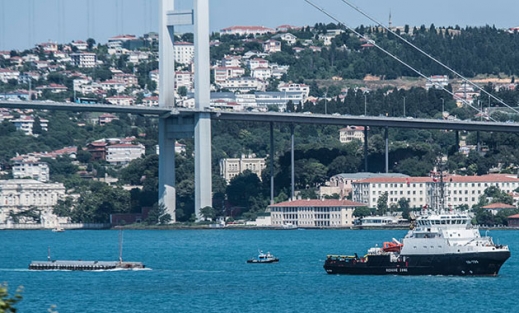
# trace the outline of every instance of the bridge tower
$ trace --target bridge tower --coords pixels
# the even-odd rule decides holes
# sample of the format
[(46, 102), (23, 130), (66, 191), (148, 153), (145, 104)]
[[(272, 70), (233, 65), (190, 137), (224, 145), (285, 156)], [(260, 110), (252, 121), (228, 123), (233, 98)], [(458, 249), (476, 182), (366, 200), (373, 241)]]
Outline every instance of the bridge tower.
[[(183, 116), (175, 114), (167, 114), (159, 118), (159, 204), (165, 206), (166, 212), (172, 216), (171, 222), (175, 222), (176, 199), (175, 178), (175, 140), (181, 138), (190, 138), (194, 136), (195, 144), (195, 212), (197, 219), (200, 219), (200, 209), (212, 205), (211, 137), (211, 125), (210, 112), (196, 113), (192, 116)], [(174, 11), (174, 0), (160, 0), (159, 13), (159, 107), (171, 107), (173, 112), (175, 105), (174, 93), (175, 73), (175, 65), (173, 56), (174, 32), (174, 26), (195, 24), (195, 58), (195, 108), (201, 111), (210, 106), (210, 89), (209, 30), (209, 0), (194, 0), (194, 10), (182, 11)]]

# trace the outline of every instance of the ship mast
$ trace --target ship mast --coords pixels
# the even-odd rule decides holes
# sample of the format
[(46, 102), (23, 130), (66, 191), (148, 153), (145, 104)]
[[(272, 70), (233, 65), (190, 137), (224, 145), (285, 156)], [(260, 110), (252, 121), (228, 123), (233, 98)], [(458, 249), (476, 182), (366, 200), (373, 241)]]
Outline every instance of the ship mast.
[(433, 171), (430, 172), (430, 176), (431, 176), (433, 180), (433, 184), (431, 196), (431, 202), (432, 200), (431, 206), (433, 210), (438, 213), (445, 212), (445, 200), (446, 196), (445, 183), (444, 178), (445, 174), (444, 174), (442, 165), (439, 161), (437, 168), (436, 166)]

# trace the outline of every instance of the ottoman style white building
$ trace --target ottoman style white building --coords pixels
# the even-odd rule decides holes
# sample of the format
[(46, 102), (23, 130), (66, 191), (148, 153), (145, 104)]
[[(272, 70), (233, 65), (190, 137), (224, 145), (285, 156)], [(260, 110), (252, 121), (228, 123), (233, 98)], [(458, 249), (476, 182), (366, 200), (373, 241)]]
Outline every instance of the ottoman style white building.
[(366, 206), (365, 204), (348, 200), (337, 200), (333, 199), (327, 200), (321, 200), (310, 199), (306, 200), (301, 200), (287, 201), (271, 205), (266, 209), (271, 215), (272, 226), (277, 227), (282, 227), (285, 225), (293, 225), (299, 227), (310, 228), (312, 227), (327, 228), (353, 227), (355, 218), (353, 213), (356, 208)]
[[(43, 183), (35, 180), (27, 179), (14, 179), (10, 180), (0, 180), (0, 223), (7, 223), (9, 216), (11, 212), (15, 214), (29, 209), (34, 207), (41, 211), (41, 215), (52, 215), (53, 207), (57, 204), (58, 200), (65, 196), (65, 188), (63, 184), (59, 183)], [(20, 222), (25, 222), (21, 220)]]

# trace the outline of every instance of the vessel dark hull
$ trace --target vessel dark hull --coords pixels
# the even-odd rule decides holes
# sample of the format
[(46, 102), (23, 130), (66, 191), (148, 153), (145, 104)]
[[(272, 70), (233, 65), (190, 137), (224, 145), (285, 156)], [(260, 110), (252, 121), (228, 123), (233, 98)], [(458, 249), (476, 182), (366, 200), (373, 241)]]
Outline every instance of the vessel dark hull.
[(275, 263), (279, 262), (279, 259), (263, 260), (259, 260), (254, 259), (250, 260), (247, 260), (247, 263)]
[(447, 275), (464, 276), (468, 275), (479, 276), (496, 276), (504, 262), (510, 257), (510, 251), (496, 251), (480, 253), (453, 254), (433, 255), (413, 255), (405, 256), (401, 255), (399, 261), (391, 263), (389, 255), (370, 255), (365, 263), (358, 259), (332, 257), (328, 257), (324, 265), (324, 269), (330, 274), (371, 275)]

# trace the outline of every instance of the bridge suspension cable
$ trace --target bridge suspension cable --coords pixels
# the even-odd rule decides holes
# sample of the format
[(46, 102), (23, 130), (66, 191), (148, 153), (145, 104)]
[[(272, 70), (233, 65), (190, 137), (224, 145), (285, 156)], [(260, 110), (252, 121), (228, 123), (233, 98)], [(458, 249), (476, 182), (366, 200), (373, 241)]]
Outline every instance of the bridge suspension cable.
[[(420, 76), (426, 79), (430, 79), (428, 77), (390, 52), (386, 50), (379, 45), (373, 40), (366, 36), (360, 33), (340, 20), (324, 9), (318, 6), (310, 0), (303, 0), (329, 17), (333, 20), (340, 24), (344, 25), (346, 28), (359, 37), (364, 39), (383, 52), (395, 60), (411, 70)], [(460, 99), (463, 103), (479, 112), (482, 111), (471, 104), (471, 103), (464, 99)], [(455, 97), (453, 92), (440, 85), (441, 89), (454, 97)]]
[(457, 76), (463, 80), (471, 85), (500, 103), (514, 111), (514, 112), (519, 113), (519, 111), (507, 104), (501, 99), (498, 98), (470, 80), (459, 73), (453, 69), (432, 56), (423, 50), (407, 40), (397, 33), (388, 27), (373, 18), (358, 7), (354, 5), (349, 1), (345, 0), (340, 0), (344, 3), (370, 20), (383, 28), (404, 42), (438, 64)]

